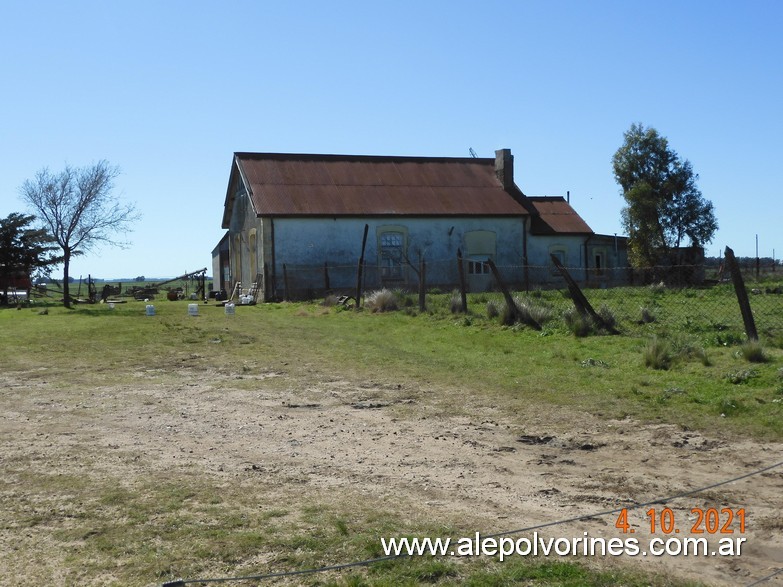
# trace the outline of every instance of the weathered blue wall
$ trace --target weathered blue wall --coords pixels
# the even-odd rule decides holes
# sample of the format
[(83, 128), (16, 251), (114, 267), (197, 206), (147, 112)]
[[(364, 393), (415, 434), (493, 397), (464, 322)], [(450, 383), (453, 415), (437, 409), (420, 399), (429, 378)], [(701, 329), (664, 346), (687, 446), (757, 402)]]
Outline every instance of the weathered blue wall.
[[(355, 287), (356, 271), (365, 223), (369, 226), (365, 255), (367, 288), (385, 285), (408, 287), (418, 285), (418, 276), (412, 267), (404, 265), (400, 283), (382, 279), (380, 268), (379, 237), (386, 230), (402, 232), (406, 236), (405, 249), (408, 260), (417, 268), (422, 254), (427, 263), (427, 283), (429, 287), (443, 286), (454, 287), (458, 282), (456, 256), (459, 248), (468, 259), (470, 253), (465, 244), (465, 234), (471, 231), (489, 231), (495, 234), (495, 254), (493, 259), (498, 266), (515, 267), (503, 278), (511, 282), (522, 282), (521, 272), (524, 223), (522, 217), (450, 218), (414, 218), (410, 217), (358, 218), (274, 218), (276, 283), (278, 291), (285, 262), (290, 284), (305, 279), (315, 280), (314, 289), (323, 285), (323, 265), (328, 262), (330, 285), (335, 290)], [(312, 277), (304, 278), (305, 266), (309, 266)], [(482, 254), (477, 260), (485, 260), (487, 256)]]

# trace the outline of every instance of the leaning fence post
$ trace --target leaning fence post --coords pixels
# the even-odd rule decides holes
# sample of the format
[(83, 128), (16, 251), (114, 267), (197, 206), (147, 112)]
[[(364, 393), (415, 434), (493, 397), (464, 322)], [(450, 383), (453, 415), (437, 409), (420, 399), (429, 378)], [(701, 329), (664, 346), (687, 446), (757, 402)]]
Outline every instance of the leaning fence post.
[(512, 314), (515, 322), (523, 321), (537, 330), (542, 330), (541, 325), (530, 315), (527, 320), (522, 320), (519, 309), (516, 304), (507, 287), (503, 281), (497, 268), (492, 259), (487, 259), (486, 263), (489, 267), (504, 297), (507, 307)]
[(466, 285), (464, 271), (464, 267), (461, 249), (458, 249), (457, 254), (457, 261), (459, 277), (461, 298), (462, 312), (467, 314), (468, 310), (467, 306)]
[(571, 297), (578, 312), (584, 316), (588, 316), (594, 320), (597, 325), (602, 328), (613, 334), (619, 334), (618, 330), (611, 326), (599, 315), (595, 311), (577, 284), (566, 269), (555, 255), (551, 254), (551, 259), (556, 268), (565, 280)]
[(731, 273), (732, 279), (748, 339), (757, 341), (758, 337), (755, 322), (750, 305), (747, 293), (738, 263), (732, 249), (727, 246), (725, 250), (725, 259)]

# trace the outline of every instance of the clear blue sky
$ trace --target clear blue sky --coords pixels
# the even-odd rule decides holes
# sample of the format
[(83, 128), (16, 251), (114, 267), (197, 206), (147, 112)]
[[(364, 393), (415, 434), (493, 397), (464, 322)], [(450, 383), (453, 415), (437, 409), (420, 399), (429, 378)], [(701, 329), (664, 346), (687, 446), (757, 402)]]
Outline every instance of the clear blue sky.
[(679, 154), (693, 163), (703, 195), (714, 203), (720, 229), (706, 253), (714, 256), (728, 244), (739, 255), (754, 256), (757, 233), (761, 256), (783, 256), (783, 215), (779, 201), (783, 160), (783, 1), (764, 1), (436, 1), (353, 2), (84, 0), (19, 2), (3, 2), (0, 18), (0, 146), (0, 217), (26, 209), (18, 195), (20, 185), (44, 166), (58, 172), (66, 163), (80, 167), (104, 159), (121, 168), (115, 193), (138, 207), (143, 217), (130, 235), (130, 249), (105, 248), (73, 261), (71, 274), (102, 277), (173, 276), (211, 266), (210, 252), (222, 235), (221, 216), (233, 151), (250, 151), (468, 157), (471, 146), (483, 158), (506, 146), (515, 155), (516, 183), (528, 195), (563, 195), (570, 190), (572, 204), (597, 233), (620, 233), (622, 198), (612, 175), (611, 158), (632, 122), (655, 127)]

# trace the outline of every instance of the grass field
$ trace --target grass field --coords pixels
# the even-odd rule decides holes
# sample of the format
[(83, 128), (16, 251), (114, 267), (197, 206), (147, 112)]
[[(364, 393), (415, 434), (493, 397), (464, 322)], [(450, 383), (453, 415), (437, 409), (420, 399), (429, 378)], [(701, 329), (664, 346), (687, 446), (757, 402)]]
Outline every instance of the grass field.
[[(336, 494), (276, 468), (273, 475), (232, 477), (151, 455), (143, 442), (93, 447), (90, 430), (126, 426), (126, 419), (149, 419), (148, 434), (165, 440), (167, 432), (219, 395), (243, 405), (250, 397), (297, 397), (304, 407), (324, 401), (314, 389), (323, 382), (348, 382), (357, 389), (380, 389), (400, 427), (425, 416), (432, 421), (470, 420), (490, 411), (520, 429), (540, 414), (588, 414), (596, 419), (671, 425), (720, 437), (779, 443), (783, 438), (783, 353), (776, 329), (764, 330), (761, 350), (743, 348), (741, 324), (734, 318), (736, 301), (718, 292), (658, 292), (639, 288), (638, 297), (596, 292), (596, 307), (621, 299), (612, 312), (623, 335), (575, 336), (561, 317), (562, 301), (548, 291), (530, 297), (550, 310), (542, 331), (518, 325), (504, 326), (488, 309), (492, 295), (471, 295), (468, 315), (450, 313), (451, 294), (428, 297), (429, 310), (421, 315), (407, 296), (400, 296), (398, 312), (351, 311), (315, 303), (273, 304), (237, 308), (233, 317), (213, 305), (200, 305), (197, 318), (187, 315), (187, 302), (155, 301), (156, 316), (145, 316), (145, 303), (80, 305), (71, 310), (44, 304), (0, 311), (0, 345), (3, 378), (4, 443), (16, 447), (3, 455), (0, 488), (4, 584), (154, 585), (176, 577), (231, 576), (308, 568), (380, 556), (379, 535), (441, 536), (469, 534), (477, 522), (462, 514), (434, 517), (425, 505), (353, 492), (348, 486)], [(506, 561), (415, 558), (333, 573), (289, 579), (288, 584), (339, 585), (459, 584), (478, 585), (682, 585), (691, 583), (665, 572), (540, 559)], [(177, 404), (193, 387), (198, 394), (187, 409)], [(645, 322), (637, 317), (643, 307), (655, 312), (655, 321)], [(212, 432), (188, 443), (208, 442)], [(38, 448), (26, 451), (23, 439)], [(684, 321), (677, 311), (688, 306)]]

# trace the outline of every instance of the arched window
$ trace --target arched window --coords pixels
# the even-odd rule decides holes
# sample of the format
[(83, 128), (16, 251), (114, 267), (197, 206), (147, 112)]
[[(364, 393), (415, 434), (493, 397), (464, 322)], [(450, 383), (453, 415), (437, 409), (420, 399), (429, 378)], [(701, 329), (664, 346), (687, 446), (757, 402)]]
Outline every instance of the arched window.
[(386, 226), (377, 228), (378, 258), (378, 262), (381, 280), (396, 280), (403, 279), (403, 265), (406, 259), (407, 247), (407, 229), (402, 226)]

